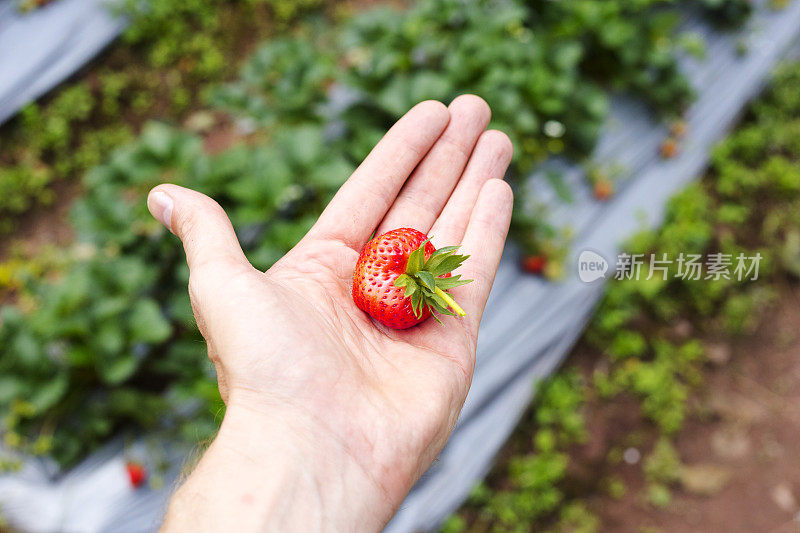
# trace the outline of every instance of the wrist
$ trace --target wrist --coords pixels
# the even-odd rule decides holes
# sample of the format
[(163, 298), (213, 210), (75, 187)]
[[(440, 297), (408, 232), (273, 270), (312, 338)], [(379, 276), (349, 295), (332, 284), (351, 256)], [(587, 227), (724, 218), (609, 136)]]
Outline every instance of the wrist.
[(281, 530), (286, 531), (354, 530), (365, 531), (379, 531), (394, 511), (394, 505), (385, 498), (353, 459), (333, 442), (319, 433), (319, 427), (299, 414), (283, 408), (257, 409), (233, 396), (218, 435), (190, 477), (174, 498), (165, 523), (166, 530), (172, 523), (186, 525), (189, 519), (201, 530), (229, 530), (234, 523), (237, 531)]

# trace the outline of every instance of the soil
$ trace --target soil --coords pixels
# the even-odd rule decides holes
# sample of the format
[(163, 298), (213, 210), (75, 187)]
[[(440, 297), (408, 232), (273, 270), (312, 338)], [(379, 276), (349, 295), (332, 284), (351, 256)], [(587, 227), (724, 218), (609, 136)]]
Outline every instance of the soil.
[(45, 245), (51, 245), (65, 247), (71, 242), (73, 235), (73, 230), (68, 221), (68, 213), (73, 202), (80, 193), (80, 185), (73, 181), (60, 181), (53, 184), (54, 200), (50, 205), (38, 207), (19, 219), (13, 234), (0, 239), (0, 262), (9, 257), (12, 248), (21, 247), (24, 256), (30, 256)]
[[(658, 432), (642, 419), (634, 402), (624, 398), (611, 402), (592, 402), (587, 413), (589, 436), (587, 442), (574, 450), (568, 493), (578, 497), (582, 494), (590, 510), (601, 518), (601, 531), (628, 532), (753, 532), (800, 533), (800, 326), (800, 286), (788, 287), (755, 333), (741, 338), (708, 341), (716, 362), (710, 363), (704, 375), (704, 383), (690, 399), (691, 415), (675, 439), (675, 445), (684, 466), (696, 474), (694, 483), (685, 479), (672, 488), (672, 501), (662, 509), (646, 502), (647, 483), (640, 464), (626, 464), (624, 460), (610, 466), (606, 459), (614, 446), (618, 449), (635, 448), (643, 458), (649, 454)], [(575, 365), (588, 373), (598, 359), (585, 347), (579, 345), (568, 365)], [(615, 499), (602, 487), (610, 475), (624, 481), (626, 493)]]

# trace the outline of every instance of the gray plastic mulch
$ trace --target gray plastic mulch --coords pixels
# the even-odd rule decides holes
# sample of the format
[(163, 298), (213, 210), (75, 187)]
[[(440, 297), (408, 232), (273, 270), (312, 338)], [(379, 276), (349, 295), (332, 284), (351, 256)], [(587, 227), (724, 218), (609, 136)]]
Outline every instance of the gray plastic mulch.
[[(413, 489), (386, 531), (400, 533), (434, 529), (465, 500), (473, 486), (487, 474), (494, 458), (531, 402), (536, 381), (551, 374), (570, 352), (603, 292), (603, 281), (584, 285), (573, 272), (576, 255), (586, 248), (600, 253), (613, 265), (620, 243), (642, 226), (659, 224), (667, 199), (698, 176), (707, 164), (710, 149), (735, 122), (744, 106), (763, 88), (773, 67), (800, 38), (800, 0), (793, 0), (784, 10), (773, 12), (760, 5), (746, 29), (730, 34), (714, 32), (692, 18), (685, 23), (686, 29), (703, 33), (708, 39), (707, 60), (686, 59), (683, 64), (699, 95), (688, 114), (689, 132), (679, 157), (665, 162), (658, 155), (658, 146), (666, 136), (666, 128), (652, 118), (646, 109), (621, 97), (613, 102), (611, 117), (593, 157), (598, 164), (620, 164), (626, 169), (628, 178), (619, 184), (617, 194), (607, 203), (595, 202), (579, 168), (561, 160), (544, 166), (562, 171), (575, 197), (571, 204), (562, 204), (544, 179), (535, 180), (535, 196), (553, 206), (556, 219), (574, 226), (577, 235), (569, 262), (570, 271), (564, 281), (553, 283), (519, 272), (515, 249), (507, 248), (482, 325), (474, 383), (455, 430), (443, 453)], [(170, 451), (172, 467), (161, 490), (131, 489), (124, 475), (123, 442), (114, 441), (54, 482), (55, 465), (49, 460), (29, 459), (20, 473), (0, 476), (0, 503), (4, 517), (14, 526), (25, 531), (130, 532), (156, 531), (185, 455), (179, 450)], [(10, 0), (0, 0), (0, 123), (27, 102), (38, 97), (84, 64), (120, 31), (123, 23), (108, 16), (96, 0), (60, 0), (38, 12), (20, 17)], [(127, 449), (129, 453), (147, 453), (144, 440)], [(748, 54), (737, 55), (739, 40), (747, 42)]]
[(18, 0), (0, 0), (0, 125), (10, 118), (24, 105), (38, 98), (72, 74), (94, 57), (120, 33), (125, 26), (125, 21), (121, 18), (113, 16), (103, 0), (57, 0), (41, 8), (25, 13), (18, 12)]

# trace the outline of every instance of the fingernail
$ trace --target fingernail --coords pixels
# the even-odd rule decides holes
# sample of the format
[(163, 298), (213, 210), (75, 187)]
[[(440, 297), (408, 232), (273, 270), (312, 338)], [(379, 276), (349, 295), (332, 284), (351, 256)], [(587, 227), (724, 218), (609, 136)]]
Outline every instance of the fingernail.
[(166, 193), (159, 191), (155, 191), (148, 196), (148, 207), (152, 215), (168, 229), (174, 233), (172, 229), (171, 223), (173, 208), (173, 201)]

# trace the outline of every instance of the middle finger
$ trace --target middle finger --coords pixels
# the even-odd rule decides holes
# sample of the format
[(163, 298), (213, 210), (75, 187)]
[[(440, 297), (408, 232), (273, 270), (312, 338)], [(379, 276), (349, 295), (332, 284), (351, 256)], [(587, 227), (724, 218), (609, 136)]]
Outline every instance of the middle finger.
[(408, 180), (376, 231), (378, 235), (400, 227), (410, 227), (427, 233), (447, 202), (461, 175), (478, 139), (489, 123), (491, 112), (485, 101), (479, 97), (472, 95), (463, 95), (456, 98), (448, 108), (451, 116), (449, 124), (439, 139)]

